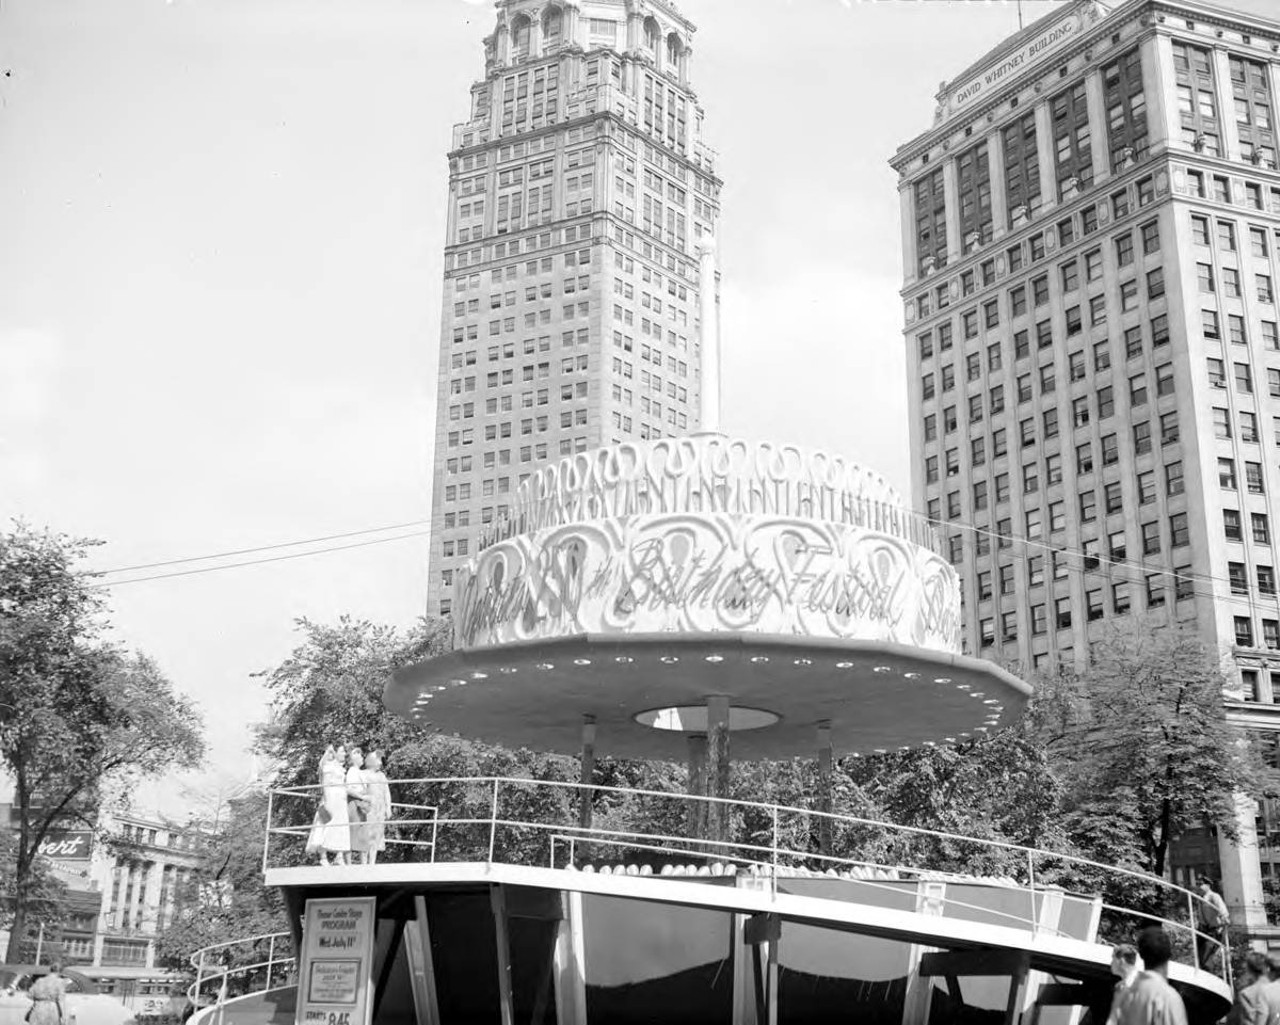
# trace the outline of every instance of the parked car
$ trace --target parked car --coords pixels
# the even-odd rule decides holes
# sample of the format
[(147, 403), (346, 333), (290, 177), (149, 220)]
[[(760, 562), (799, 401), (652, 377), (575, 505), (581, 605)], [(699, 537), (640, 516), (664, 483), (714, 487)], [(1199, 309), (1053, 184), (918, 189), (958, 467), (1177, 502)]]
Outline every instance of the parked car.
[[(61, 972), (67, 981), (66, 1011), (69, 1019), (68, 1025), (136, 1025), (133, 1014), (128, 1007), (116, 998), (100, 993), (96, 984), (89, 977), (69, 967)], [(35, 980), (48, 972), (48, 966), (24, 965), (0, 965), (0, 1025), (24, 1025), (27, 1012), (32, 1004), (27, 992)]]

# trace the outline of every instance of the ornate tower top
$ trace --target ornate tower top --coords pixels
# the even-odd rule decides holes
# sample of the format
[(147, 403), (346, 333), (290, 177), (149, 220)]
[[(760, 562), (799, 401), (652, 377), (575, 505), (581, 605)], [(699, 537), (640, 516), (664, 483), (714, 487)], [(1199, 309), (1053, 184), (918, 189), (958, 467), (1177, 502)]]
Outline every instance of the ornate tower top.
[(589, 50), (608, 49), (645, 62), (685, 84), (690, 43), (695, 28), (669, 0), (498, 0), (496, 30), (485, 42), (488, 69), (513, 66), (550, 55), (562, 49)]

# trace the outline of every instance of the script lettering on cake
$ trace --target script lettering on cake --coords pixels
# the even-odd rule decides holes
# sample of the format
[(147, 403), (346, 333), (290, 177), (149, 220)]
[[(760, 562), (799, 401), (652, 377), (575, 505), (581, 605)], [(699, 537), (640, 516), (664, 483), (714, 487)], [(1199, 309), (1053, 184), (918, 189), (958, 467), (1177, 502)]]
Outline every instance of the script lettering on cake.
[(748, 558), (740, 565), (728, 565), (723, 551), (712, 557), (702, 550), (693, 551), (679, 564), (674, 563), (662, 538), (640, 541), (632, 549), (633, 572), (622, 575), (620, 590), (634, 594), (637, 606), (656, 611), (666, 608), (715, 608), (721, 606), (735, 610), (760, 609), (777, 590), (777, 575), (763, 570)]
[(922, 582), (919, 623), (922, 635), (933, 633), (949, 642), (960, 643), (960, 625), (956, 603), (943, 574), (935, 574)]

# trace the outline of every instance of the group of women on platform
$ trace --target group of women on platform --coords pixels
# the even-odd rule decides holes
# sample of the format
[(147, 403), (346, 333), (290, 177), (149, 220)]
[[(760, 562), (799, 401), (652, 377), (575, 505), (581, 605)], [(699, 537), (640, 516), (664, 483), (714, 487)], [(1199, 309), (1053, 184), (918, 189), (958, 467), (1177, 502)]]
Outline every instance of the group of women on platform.
[(329, 745), (321, 756), (319, 767), (321, 790), (320, 802), (306, 845), (307, 854), (318, 855), (321, 865), (361, 863), (375, 865), (379, 851), (385, 849), (386, 823), (391, 814), (391, 793), (382, 765), (381, 753), (372, 749), (366, 756), (360, 748)]

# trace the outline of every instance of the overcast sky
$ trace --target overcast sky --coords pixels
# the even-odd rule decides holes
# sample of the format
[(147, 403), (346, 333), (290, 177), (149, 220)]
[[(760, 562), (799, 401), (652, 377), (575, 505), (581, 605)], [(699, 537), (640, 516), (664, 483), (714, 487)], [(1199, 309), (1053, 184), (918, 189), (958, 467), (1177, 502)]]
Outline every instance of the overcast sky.
[[(468, 86), (483, 71), (481, 39), (494, 24), (490, 6), (465, 0), (3, 0), (0, 16), (0, 515), (106, 540), (93, 565), (108, 569), (427, 519), (450, 128), (468, 114)], [(897, 179), (886, 163), (896, 146), (930, 126), (937, 86), (1018, 27), (1014, 3), (815, 0), (681, 0), (697, 27), (691, 70), (725, 182), (721, 244), (726, 429), (841, 451), (908, 487)], [(148, 653), (204, 707), (211, 745), (210, 773), (247, 776), (247, 726), (266, 711), (257, 672), (277, 664), (295, 644), (294, 617), (331, 620), (344, 613), (407, 626), (425, 609), (426, 537), (113, 590), (114, 623), (125, 643)], [(1027, 22), (1054, 6), (1027, 0)], [(146, 799), (174, 806), (175, 786)], [(1275, 0), (1238, 0), (1263, 12)]]

